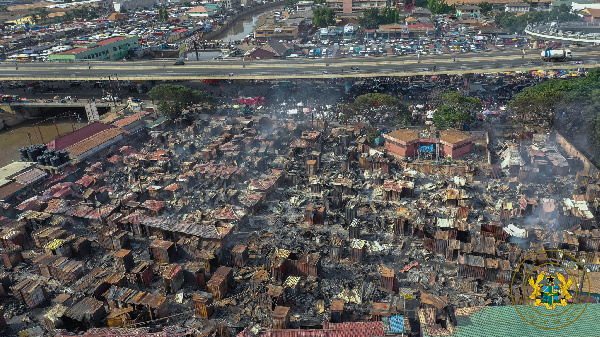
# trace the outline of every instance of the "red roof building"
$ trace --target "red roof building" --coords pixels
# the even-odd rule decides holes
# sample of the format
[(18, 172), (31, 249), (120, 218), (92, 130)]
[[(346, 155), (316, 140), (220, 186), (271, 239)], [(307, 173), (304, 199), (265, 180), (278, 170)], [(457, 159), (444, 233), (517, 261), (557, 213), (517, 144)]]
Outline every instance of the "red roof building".
[(73, 132), (60, 137), (54, 140), (47, 144), (47, 147), (51, 149), (62, 150), (84, 140), (85, 139), (108, 129), (115, 128), (114, 126), (109, 125), (101, 123), (93, 123)]

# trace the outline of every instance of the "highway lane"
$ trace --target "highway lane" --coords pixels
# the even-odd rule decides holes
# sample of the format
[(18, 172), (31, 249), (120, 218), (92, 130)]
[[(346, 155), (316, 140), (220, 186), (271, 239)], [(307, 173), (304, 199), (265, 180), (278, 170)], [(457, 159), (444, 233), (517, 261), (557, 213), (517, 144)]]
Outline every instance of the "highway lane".
[[(241, 78), (250, 79), (275, 78), (320, 78), (345, 77), (403, 76), (421, 74), (427, 69), (427, 73), (446, 74), (474, 73), (519, 70), (586, 68), (596, 67), (600, 62), (600, 49), (590, 47), (573, 49), (574, 60), (570, 62), (547, 63), (539, 60), (539, 50), (527, 50), (524, 59), (521, 51), (431, 55), (426, 55), (419, 58), (413, 56), (372, 57), (327, 59), (267, 60), (245, 61), (238, 60), (188, 61), (185, 65), (175, 66), (172, 61), (98, 62), (65, 64), (57, 63), (5, 63), (0, 65), (0, 80), (8, 81), (19, 80), (27, 81), (38, 80), (106, 80), (111, 75), (111, 79), (128, 80), (177, 80)], [(575, 61), (582, 61), (584, 65), (577, 65)], [(358, 66), (358, 71), (350, 69)], [(528, 60), (534, 60), (533, 65)]]

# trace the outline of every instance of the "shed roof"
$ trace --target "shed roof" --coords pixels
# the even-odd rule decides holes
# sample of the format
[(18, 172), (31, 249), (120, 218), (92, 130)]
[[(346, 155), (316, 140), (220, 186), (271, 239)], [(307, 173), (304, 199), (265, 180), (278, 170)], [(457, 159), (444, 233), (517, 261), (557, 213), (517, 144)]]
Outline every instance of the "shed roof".
[(89, 125), (85, 126), (80, 129), (65, 135), (54, 140), (47, 144), (47, 148), (53, 148), (57, 150), (62, 150), (98, 133), (115, 127), (107, 124), (99, 123), (94, 123)]

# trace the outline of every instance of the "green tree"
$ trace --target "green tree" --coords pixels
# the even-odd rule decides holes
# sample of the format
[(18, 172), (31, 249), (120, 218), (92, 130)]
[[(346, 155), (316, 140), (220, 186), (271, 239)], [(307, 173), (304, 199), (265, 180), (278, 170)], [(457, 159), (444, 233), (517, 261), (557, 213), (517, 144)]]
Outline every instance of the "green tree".
[(381, 10), (379, 18), (379, 24), (387, 24), (398, 23), (399, 13), (398, 9), (387, 7), (385, 7), (381, 9)]
[(426, 8), (428, 4), (427, 0), (414, 0), (414, 6), (417, 7)]
[(463, 123), (469, 123), (474, 119), (475, 113), (481, 109), (482, 104), (480, 99), (469, 97), (454, 91), (447, 91), (431, 98), (432, 100), (438, 107), (433, 116), (434, 124), (438, 127), (447, 127), (462, 128)]
[(410, 124), (411, 113), (407, 106), (403, 104), (396, 98), (388, 95), (377, 93), (371, 93), (359, 96), (344, 111), (345, 115), (343, 119), (347, 120), (352, 119), (358, 115), (371, 121), (376, 117), (380, 117), (387, 115), (393, 120), (395, 124)]
[(335, 24), (335, 14), (333, 9), (331, 8), (316, 8), (313, 12), (313, 25), (314, 25), (318, 27), (327, 27), (327, 26)]
[(191, 3), (188, 1), (184, 1), (183, 4), (184, 7), (191, 7)]
[(181, 85), (161, 84), (152, 88), (149, 92), (149, 97), (153, 100), (158, 100), (158, 110), (166, 114), (171, 119), (175, 119), (181, 115), (184, 109), (191, 107), (194, 104), (207, 103), (212, 104), (214, 101), (212, 97), (203, 91), (193, 90)]
[(47, 9), (44, 7), (38, 7), (37, 9), (36, 7), (36, 12), (39, 17), (42, 21), (47, 19), (49, 17), (49, 13)]
[(514, 117), (520, 122), (533, 125), (553, 128), (557, 104), (564, 98), (566, 91), (565, 89), (566, 81), (552, 80), (532, 87), (526, 88), (516, 96), (509, 104), (510, 110)]
[(363, 11), (363, 16), (358, 18), (359, 25), (363, 28), (366, 29), (375, 29), (379, 27), (379, 9), (377, 8), (368, 8)]
[(399, 12), (396, 8), (385, 7), (380, 9), (378, 8), (369, 8), (363, 11), (363, 16), (358, 19), (359, 25), (365, 29), (375, 29), (379, 27), (379, 25), (384, 24), (399, 23)]
[(489, 16), (489, 15), (493, 10), (493, 5), (490, 3), (485, 1), (478, 4), (476, 5), (479, 6), (481, 8), (481, 12), (484, 14)]
[(284, 2), (284, 6), (288, 8), (292, 8), (295, 7), (298, 1), (299, 0), (285, 0)]
[(32, 22), (32, 24), (36, 24), (40, 21), (39, 20), (37, 13), (36, 13), (34, 8), (30, 8), (27, 10), (29, 10)]
[(575, 14), (569, 13), (569, 7), (565, 5), (566, 6), (560, 6), (549, 12), (545, 11), (538, 11), (526, 13), (518, 16), (513, 13), (502, 12), (495, 16), (494, 21), (510, 33), (521, 32), (527, 27), (527, 24), (543, 22), (557, 21), (561, 22), (572, 21), (580, 21), (583, 19)]
[(373, 144), (375, 143), (375, 139), (380, 136), (380, 131), (376, 130), (378, 129), (374, 127), (369, 127), (367, 130), (365, 137), (366, 142), (369, 144)]
[(455, 5), (448, 5), (446, 1), (447, 0), (428, 0), (427, 3), (427, 8), (434, 14), (451, 14), (455, 13)]
[(127, 13), (127, 9), (123, 6), (122, 7), (121, 5), (120, 10), (119, 12), (122, 14), (126, 14)]

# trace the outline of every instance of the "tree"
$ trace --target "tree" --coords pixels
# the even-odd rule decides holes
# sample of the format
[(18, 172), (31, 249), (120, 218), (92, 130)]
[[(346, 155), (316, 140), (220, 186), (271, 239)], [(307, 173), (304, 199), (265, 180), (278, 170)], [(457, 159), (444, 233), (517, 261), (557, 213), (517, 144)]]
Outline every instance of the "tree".
[(183, 7), (191, 7), (191, 3), (188, 1), (184, 1), (183, 3)]
[(365, 29), (375, 29), (379, 27), (379, 9), (377, 8), (368, 8), (363, 11), (363, 16), (357, 19), (361, 27)]
[(29, 10), (31, 18), (33, 24), (37, 24), (39, 21), (37, 14), (34, 8), (29, 8)]
[(396, 98), (388, 95), (377, 93), (371, 93), (359, 96), (344, 111), (345, 115), (343, 119), (348, 120), (358, 116), (362, 117), (368, 120), (373, 124), (375, 124), (375, 120), (386, 116), (393, 121), (394, 124), (409, 124), (412, 117), (410, 111), (407, 106), (403, 104)]
[(121, 5), (120, 10), (119, 12), (122, 14), (126, 14), (127, 13), (127, 9), (123, 6), (122, 7)]
[(292, 8), (295, 7), (298, 1), (299, 0), (285, 0), (284, 2), (284, 6), (288, 8)]
[(313, 12), (313, 24), (318, 27), (326, 27), (335, 23), (335, 14), (333, 9), (331, 8), (316, 8)]
[(161, 84), (152, 88), (149, 92), (149, 97), (153, 100), (158, 100), (158, 110), (166, 114), (171, 119), (175, 119), (181, 115), (184, 109), (188, 108), (194, 104), (205, 103), (213, 104), (214, 99), (209, 95), (202, 91), (193, 90), (181, 85)]
[(379, 18), (379, 24), (387, 24), (398, 23), (399, 14), (399, 10), (392, 8), (389, 7), (385, 7), (381, 10)]
[(564, 81), (552, 80), (532, 87), (526, 88), (520, 93), (516, 95), (514, 99), (509, 103), (510, 110), (513, 115), (519, 122), (527, 124), (552, 128), (554, 124), (555, 115), (557, 103), (561, 101), (565, 95), (566, 90)]
[(476, 6), (478, 6), (481, 8), (481, 12), (485, 14), (485, 15), (489, 15), (489, 13), (493, 11), (493, 5), (490, 3), (485, 1), (480, 3)]
[(375, 29), (379, 27), (379, 25), (384, 24), (399, 23), (399, 11), (394, 8), (385, 7), (381, 9), (377, 8), (369, 8), (363, 11), (363, 16), (358, 19), (360, 26), (366, 29)]
[(40, 7), (36, 8), (36, 11), (41, 20), (46, 20), (49, 16), (48, 10), (44, 7)]
[(473, 117), (472, 113), (447, 105), (442, 105), (434, 112), (433, 117), (434, 123), (436, 127), (443, 127), (462, 128), (462, 125), (471, 121)]
[(427, 0), (414, 0), (414, 5), (415, 7), (419, 7), (426, 8), (428, 3)]
[(434, 124), (438, 127), (447, 127), (462, 128), (463, 124), (471, 122), (474, 119), (475, 113), (481, 109), (482, 104), (480, 99), (469, 97), (454, 91), (450, 91), (431, 96), (431, 101), (438, 107), (433, 116)]
[(575, 14), (570, 13), (569, 7), (565, 5), (564, 7), (560, 6), (549, 12), (545, 11), (538, 11), (526, 13), (518, 16), (513, 13), (502, 12), (494, 17), (495, 22), (510, 33), (520, 32), (524, 30), (528, 24), (543, 22), (557, 21), (561, 22), (572, 21), (582, 21), (582, 18)]
[(445, 0), (428, 0), (427, 3), (427, 8), (434, 14), (451, 14), (455, 12), (455, 5), (448, 5)]

